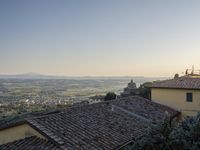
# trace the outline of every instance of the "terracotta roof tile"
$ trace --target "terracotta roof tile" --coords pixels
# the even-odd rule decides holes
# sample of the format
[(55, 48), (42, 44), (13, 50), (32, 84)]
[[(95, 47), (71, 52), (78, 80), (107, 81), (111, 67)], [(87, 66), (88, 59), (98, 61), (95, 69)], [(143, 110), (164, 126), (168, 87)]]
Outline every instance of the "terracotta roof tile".
[(114, 149), (118, 147), (140, 135), (145, 131), (149, 124), (143, 121), (153, 122), (157, 122), (164, 118), (167, 112), (171, 115), (175, 114), (177, 111), (166, 106), (161, 105), (140, 97), (128, 97), (122, 99), (114, 100), (107, 102), (68, 108), (59, 113), (44, 116), (27, 120), (30, 124), (36, 128), (50, 139), (52, 140), (62, 147), (69, 149)]
[(178, 78), (167, 80), (162, 81), (153, 83), (151, 86), (153, 88), (171, 88), (186, 89), (198, 89), (199, 91), (200, 87), (200, 78), (184, 77), (180, 77)]
[(29, 137), (22, 139), (12, 142), (6, 144), (0, 145), (0, 150), (23, 150), (21, 149), (26, 150), (51, 150), (49, 149), (56, 150), (61, 150), (61, 148), (60, 148), (54, 144), (49, 141), (33, 136), (31, 137)]

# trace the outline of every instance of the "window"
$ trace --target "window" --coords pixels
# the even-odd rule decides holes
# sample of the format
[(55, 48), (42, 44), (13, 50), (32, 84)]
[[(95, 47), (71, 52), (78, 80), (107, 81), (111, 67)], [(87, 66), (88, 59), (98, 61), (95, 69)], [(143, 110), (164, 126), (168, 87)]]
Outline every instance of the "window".
[(186, 96), (186, 101), (188, 102), (192, 102), (193, 97), (192, 93), (187, 93)]

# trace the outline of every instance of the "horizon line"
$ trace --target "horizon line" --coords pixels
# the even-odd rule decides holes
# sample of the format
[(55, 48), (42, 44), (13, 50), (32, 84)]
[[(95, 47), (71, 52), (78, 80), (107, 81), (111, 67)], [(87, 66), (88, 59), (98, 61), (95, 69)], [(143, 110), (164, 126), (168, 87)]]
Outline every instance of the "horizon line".
[(0, 76), (41, 76), (46, 77), (44, 76), (51, 77), (81, 77), (79, 78), (88, 77), (90, 78), (95, 77), (117, 77), (115, 78), (120, 77), (128, 78), (130, 77), (141, 78), (139, 77), (144, 78), (168, 78), (172, 76), (151, 76), (135, 75), (60, 75), (46, 74), (31, 72), (27, 72), (29, 73), (24, 73), (8, 74), (5, 73), (5, 74), (0, 73)]

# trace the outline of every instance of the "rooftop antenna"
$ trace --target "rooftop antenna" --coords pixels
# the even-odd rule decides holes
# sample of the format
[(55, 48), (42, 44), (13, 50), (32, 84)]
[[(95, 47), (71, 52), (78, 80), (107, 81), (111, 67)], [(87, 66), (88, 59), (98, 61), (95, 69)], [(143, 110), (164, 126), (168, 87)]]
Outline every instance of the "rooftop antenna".
[(188, 75), (188, 70), (187, 68), (185, 74)]
[(194, 75), (194, 65), (192, 66), (192, 70), (191, 74)]

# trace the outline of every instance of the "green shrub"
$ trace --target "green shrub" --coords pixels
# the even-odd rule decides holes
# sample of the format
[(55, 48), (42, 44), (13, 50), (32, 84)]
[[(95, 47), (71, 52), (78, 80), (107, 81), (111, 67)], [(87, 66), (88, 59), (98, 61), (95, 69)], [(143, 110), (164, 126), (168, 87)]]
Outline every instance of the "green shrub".
[(105, 97), (104, 100), (106, 101), (116, 99), (116, 94), (113, 92), (108, 92)]
[(198, 113), (198, 115), (194, 117), (188, 117), (186, 118), (181, 122), (175, 126), (170, 127), (170, 122), (169, 117), (166, 117), (161, 124), (155, 125), (156, 126), (151, 125), (151, 126), (146, 132), (146, 134), (139, 138), (129, 149), (134, 150), (196, 150), (200, 149), (200, 113)]

